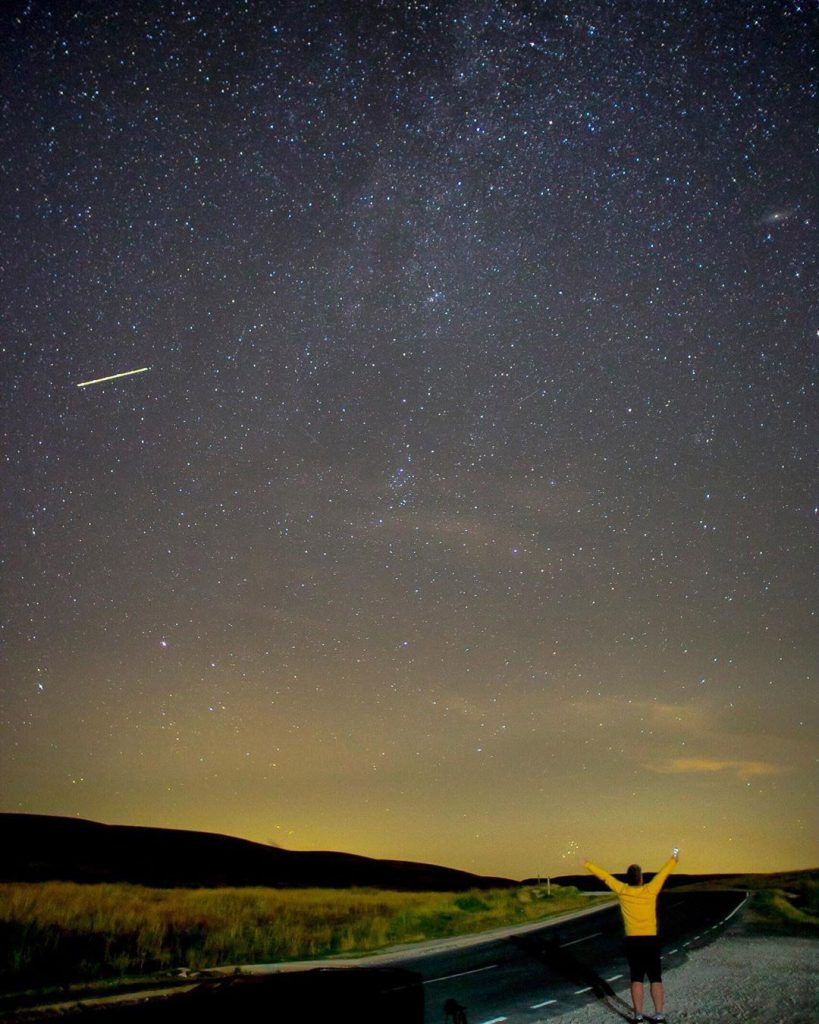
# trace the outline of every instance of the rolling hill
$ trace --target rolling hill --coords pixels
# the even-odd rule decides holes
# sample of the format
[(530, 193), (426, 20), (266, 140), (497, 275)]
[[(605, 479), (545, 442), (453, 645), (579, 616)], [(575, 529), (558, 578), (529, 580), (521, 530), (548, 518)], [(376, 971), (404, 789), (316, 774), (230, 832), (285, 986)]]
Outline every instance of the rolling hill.
[(198, 887), (243, 886), (344, 888), (353, 886), (412, 891), (461, 891), (474, 888), (499, 888), (518, 884), (510, 879), (480, 875), (430, 864), (380, 859), (328, 851), (296, 852), (214, 833), (134, 826), (111, 825), (68, 817), (7, 813), (0, 815), (0, 830), (5, 840), (0, 845), (0, 881), (35, 881), (58, 880), (92, 883), (125, 882), (157, 887)]

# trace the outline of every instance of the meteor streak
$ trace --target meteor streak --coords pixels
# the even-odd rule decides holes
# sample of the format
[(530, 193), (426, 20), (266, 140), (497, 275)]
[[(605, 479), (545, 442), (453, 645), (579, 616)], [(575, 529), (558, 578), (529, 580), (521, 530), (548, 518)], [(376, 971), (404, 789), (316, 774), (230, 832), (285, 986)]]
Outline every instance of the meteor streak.
[(145, 372), (151, 368), (149, 367), (142, 367), (144, 368), (135, 369), (83, 382), (77, 384), (77, 387), (81, 388), (107, 381)]

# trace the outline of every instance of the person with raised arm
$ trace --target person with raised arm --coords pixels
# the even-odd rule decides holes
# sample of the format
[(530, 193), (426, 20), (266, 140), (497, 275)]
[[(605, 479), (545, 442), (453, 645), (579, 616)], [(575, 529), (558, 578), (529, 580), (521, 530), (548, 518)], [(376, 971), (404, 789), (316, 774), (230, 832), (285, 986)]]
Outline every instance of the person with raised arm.
[(679, 861), (679, 849), (674, 847), (670, 858), (648, 883), (644, 883), (642, 869), (637, 863), (629, 866), (624, 883), (588, 860), (584, 860), (584, 867), (598, 878), (618, 896), (625, 933), (625, 949), (630, 971), (631, 993), (635, 1021), (643, 1021), (644, 979), (648, 976), (655, 1014), (651, 1019), (659, 1024), (666, 1022), (656, 908), (657, 897), (666, 879)]

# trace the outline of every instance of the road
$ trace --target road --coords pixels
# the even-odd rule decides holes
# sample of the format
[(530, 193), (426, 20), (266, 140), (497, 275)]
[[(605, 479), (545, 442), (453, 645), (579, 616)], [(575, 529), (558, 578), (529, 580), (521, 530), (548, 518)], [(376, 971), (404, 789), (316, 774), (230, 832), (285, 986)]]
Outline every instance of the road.
[[(622, 928), (616, 903), (542, 924), (504, 930), (487, 936), (444, 940), (347, 962), (338, 960), (282, 965), (259, 965), (213, 971), (209, 980), (174, 991), (136, 993), (103, 1001), (106, 1005), (68, 1004), (59, 1008), (67, 1020), (97, 1024), (225, 1024), (243, 1024), (263, 1018), (276, 1024), (297, 1019), (316, 1023), (352, 1019), (358, 1024), (444, 1024), (447, 1018), (445, 1006), (451, 999), (465, 1009), (467, 1024), (536, 1024), (585, 1002), (627, 987), (622, 949)], [(658, 908), (666, 967), (679, 963), (690, 948), (714, 939), (745, 899), (744, 892), (675, 894), (673, 890), (659, 897)], [(23, 1017), (3, 1016), (3, 1020), (37, 1020), (37, 1014), (27, 1010)], [(601, 1006), (606, 1019), (618, 1020)]]
[[(466, 1009), (468, 1024), (534, 1024), (594, 998), (599, 978), (617, 990), (627, 986), (626, 966), (622, 951), (622, 929), (616, 904), (582, 918), (548, 924), (539, 929), (450, 952), (393, 959), (394, 964), (419, 974), (423, 985), (426, 1023), (445, 1021), (444, 1004), (452, 998)], [(744, 900), (745, 893), (676, 894), (672, 891), (659, 897), (658, 908), (666, 969), (684, 958), (688, 949), (714, 938)]]

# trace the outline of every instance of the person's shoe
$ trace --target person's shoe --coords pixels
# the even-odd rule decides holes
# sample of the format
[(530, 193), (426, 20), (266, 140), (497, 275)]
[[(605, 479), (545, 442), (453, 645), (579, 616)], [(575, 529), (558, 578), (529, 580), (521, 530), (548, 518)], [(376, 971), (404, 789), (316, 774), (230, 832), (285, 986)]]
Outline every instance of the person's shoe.
[(651, 1019), (654, 1024), (667, 1024), (667, 1019), (665, 1013), (661, 1012), (653, 1015)]
[(636, 1013), (636, 1012), (632, 1015), (631, 1020), (634, 1024), (638, 1024), (638, 1022), (645, 1022), (646, 1020), (642, 1013)]

